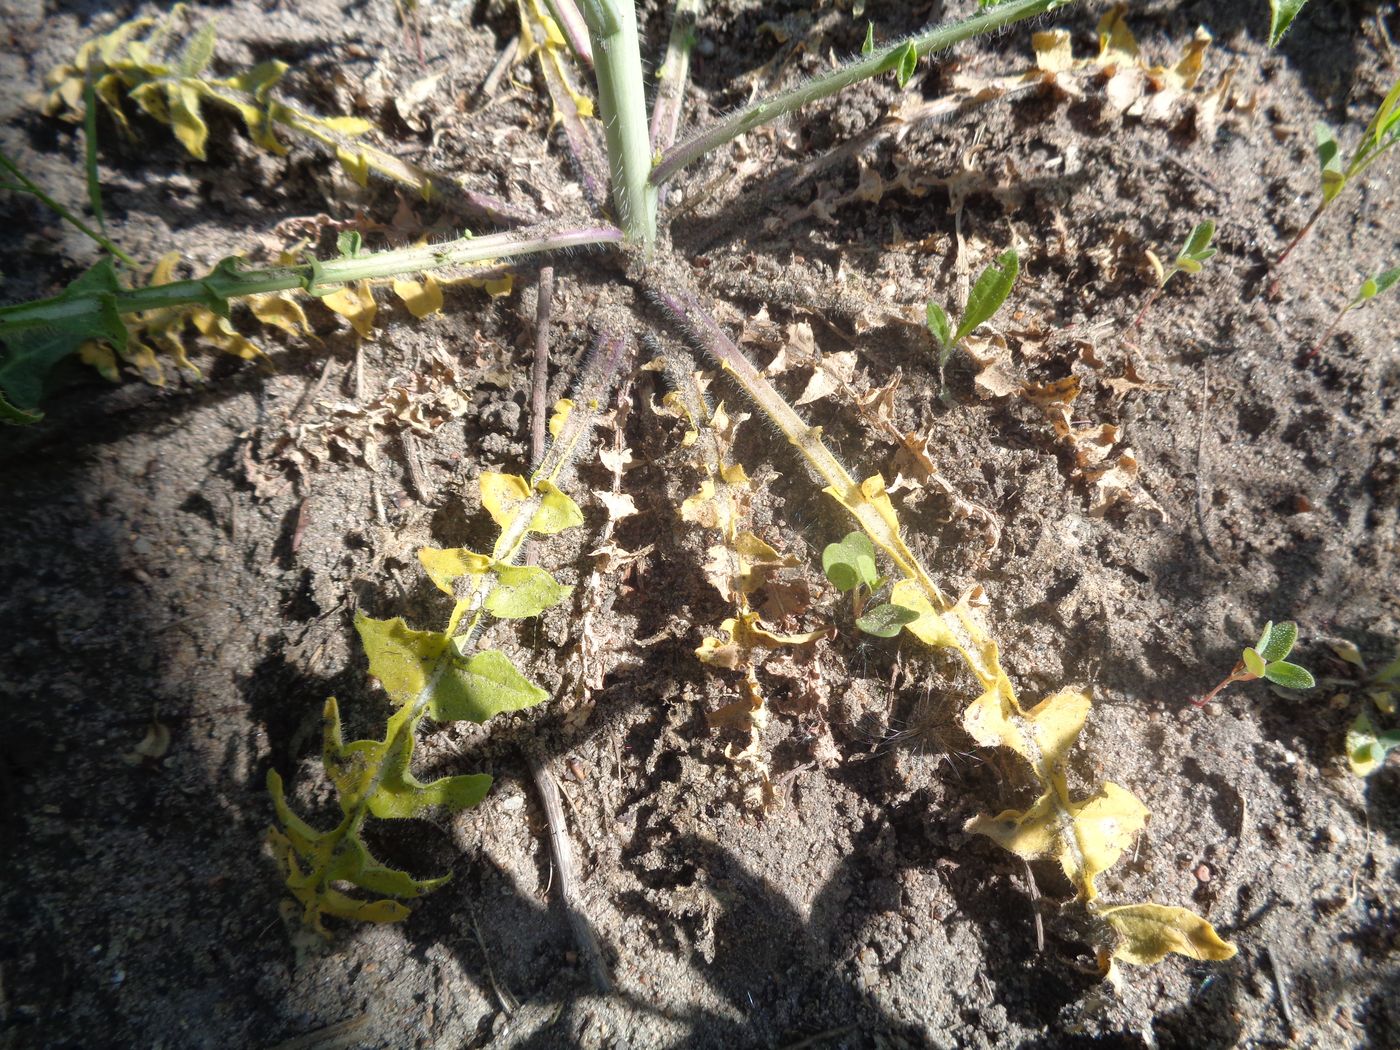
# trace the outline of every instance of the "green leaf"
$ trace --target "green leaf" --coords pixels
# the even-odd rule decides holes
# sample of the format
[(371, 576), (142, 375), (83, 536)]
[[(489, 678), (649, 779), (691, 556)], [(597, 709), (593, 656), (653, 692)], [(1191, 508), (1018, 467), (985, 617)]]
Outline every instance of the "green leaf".
[(1257, 678), (1264, 677), (1266, 669), (1266, 663), (1254, 648), (1246, 648), (1242, 655), (1242, 661), (1249, 673)]
[(859, 531), (850, 533), (840, 541), (829, 545), (824, 549), (822, 558), (823, 570), (828, 579), (840, 592), (845, 593), (862, 583), (873, 588), (879, 579), (873, 544), (865, 534)]
[(400, 616), (390, 620), (378, 620), (357, 613), (355, 626), (369, 660), (369, 673), (378, 679), (394, 704), (401, 706), (417, 699), (428, 685), (430, 678), (444, 658), (450, 641), (441, 633), (417, 631), (409, 628)]
[(1316, 684), (1313, 675), (1301, 666), (1280, 660), (1268, 663), (1264, 670), (1263, 677), (1274, 684), (1289, 689), (1301, 690), (1313, 688)]
[(886, 602), (871, 609), (856, 621), (857, 628), (866, 633), (877, 637), (888, 638), (896, 636), (904, 626), (920, 618), (920, 612)]
[(1400, 80), (1397, 80), (1381, 104), (1366, 130), (1363, 139), (1371, 139), (1372, 148), (1381, 144), (1387, 133), (1393, 130), (1400, 131)]
[(1352, 307), (1358, 306), (1370, 300), (1383, 293), (1400, 281), (1400, 266), (1366, 279), (1351, 303)]
[(861, 48), (861, 53), (863, 56), (871, 54), (874, 51), (873, 22), (867, 22), (867, 32)]
[(1291, 621), (1276, 623), (1270, 622), (1266, 627), (1259, 643), (1256, 647), (1266, 663), (1282, 660), (1289, 654), (1295, 644), (1298, 632), (1296, 623)]
[(536, 566), (511, 566), (497, 563), (493, 568), (498, 582), (485, 599), (485, 610), (498, 618), (511, 619), (533, 617), (561, 601), (572, 591), (572, 587), (560, 584), (550, 573)]
[(1216, 254), (1216, 250), (1209, 247), (1215, 231), (1215, 223), (1209, 219), (1200, 223), (1193, 229), (1176, 261), (1177, 265), (1184, 269), (1188, 269), (1187, 262), (1194, 262), (1198, 264), (1191, 272), (1198, 272), (1200, 268), (1199, 264), (1205, 262)]
[(1346, 177), (1343, 171), (1340, 149), (1332, 129), (1322, 121), (1315, 123), (1315, 150), (1319, 165), (1324, 202), (1330, 202), (1341, 192), (1346, 182)]
[(540, 505), (534, 514), (529, 526), (530, 531), (539, 535), (553, 535), (571, 527), (583, 524), (584, 519), (580, 510), (572, 499), (547, 480), (539, 480), (534, 487), (540, 498)]
[(215, 22), (209, 22), (204, 25), (195, 36), (191, 38), (177, 63), (177, 69), (180, 76), (193, 78), (198, 77), (206, 70), (214, 55), (216, 41)]
[(337, 252), (341, 258), (352, 258), (360, 254), (362, 246), (362, 237), (358, 231), (351, 230), (340, 233), (337, 239)]
[(1348, 763), (1353, 773), (1360, 777), (1368, 776), (1381, 766), (1386, 756), (1386, 751), (1378, 739), (1368, 713), (1364, 709), (1351, 724), (1346, 735), (1346, 748)]
[(970, 291), (964, 311), (956, 332), (951, 342), (957, 344), (991, 318), (1006, 300), (1019, 273), (1019, 255), (1013, 250), (1008, 250), (1000, 255), (984, 269)]
[(8, 419), (12, 412), (20, 416), (17, 422), (31, 421), (32, 408), (42, 397), (44, 379), (56, 363), (78, 350), (84, 341), (95, 340), (110, 344), (120, 352), (127, 347), (128, 334), (115, 305), (115, 294), (121, 290), (112, 259), (106, 256), (76, 279), (51, 301), (75, 303), (96, 301), (97, 311), (88, 310), (42, 329), (29, 329), (1, 336), (8, 350), (0, 360), (0, 389), (11, 411), (3, 413)]
[(480, 723), (499, 713), (523, 709), (539, 703), (548, 698), (547, 693), (520, 674), (502, 652), (487, 650), (476, 654), (466, 661), (455, 660), (438, 683), (431, 698), (429, 712), (433, 719), (440, 722), (465, 720)]
[(1271, 12), (1271, 18), (1269, 36), (1269, 47), (1276, 47), (1296, 16), (1308, 0), (1270, 0)]
[(905, 88), (911, 79), (917, 67), (918, 56), (917, 51), (911, 40), (900, 53), (896, 73), (897, 83), (900, 89)]
[(946, 313), (940, 305), (930, 300), (926, 307), (927, 325), (942, 349), (947, 350), (951, 348), (952, 340), (952, 330)]
[(382, 819), (400, 819), (417, 817), (430, 808), (443, 807), (451, 813), (478, 805), (489, 790), (493, 778), (485, 774), (478, 774), (447, 777), (425, 784), (415, 778), (409, 768), (415, 740), (411, 727), (406, 727), (395, 737), (395, 744), (379, 766), (376, 790), (366, 798), (371, 814)]

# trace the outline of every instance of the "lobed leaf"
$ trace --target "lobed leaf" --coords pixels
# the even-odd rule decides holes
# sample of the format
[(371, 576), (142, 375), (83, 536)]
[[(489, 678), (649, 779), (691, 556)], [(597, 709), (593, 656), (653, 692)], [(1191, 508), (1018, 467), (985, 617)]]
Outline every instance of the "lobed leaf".
[(394, 704), (401, 706), (415, 702), (423, 693), (444, 657), (451, 640), (441, 633), (412, 630), (400, 616), (389, 620), (377, 620), (358, 612), (354, 623), (369, 660), (369, 673), (378, 680)]
[(428, 809), (439, 807), (455, 812), (478, 805), (489, 790), (493, 778), (485, 774), (472, 774), (447, 777), (425, 784), (416, 779), (409, 768), (415, 740), (411, 724), (403, 727), (386, 750), (378, 768), (374, 790), (365, 798), (370, 812), (379, 819), (400, 819), (420, 816)]
[(1224, 961), (1236, 955), (1236, 947), (1221, 939), (1209, 922), (1186, 909), (1149, 903), (1103, 908), (1098, 914), (1118, 933), (1119, 941), (1112, 954), (1114, 958), (1136, 965), (1154, 964), (1173, 952), (1201, 961)]
[(1024, 710), (997, 689), (990, 689), (965, 709), (962, 722), (967, 732), (981, 745), (1009, 747), (1027, 760), (1043, 781), (1047, 779), (1053, 770), (1063, 762), (1082, 730), (1091, 706), (1089, 696), (1073, 690), (1063, 690), (1045, 699), (1029, 710)]
[(1019, 257), (1015, 250), (1009, 250), (999, 255), (981, 273), (969, 293), (965, 308), (952, 342), (957, 344), (991, 318), (1005, 302), (1019, 273)]
[(867, 613), (856, 620), (856, 627), (865, 633), (882, 638), (889, 638), (897, 636), (903, 627), (919, 619), (920, 612), (890, 603), (884, 603), (870, 609)]

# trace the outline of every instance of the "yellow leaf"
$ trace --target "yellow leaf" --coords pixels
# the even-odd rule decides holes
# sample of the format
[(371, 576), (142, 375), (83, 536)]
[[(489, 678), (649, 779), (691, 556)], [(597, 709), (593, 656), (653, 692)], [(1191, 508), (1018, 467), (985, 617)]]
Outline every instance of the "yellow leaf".
[[(483, 472), (479, 481), (483, 505), (504, 534), (509, 532), (522, 505), (533, 496), (528, 483), (519, 475), (507, 475), (495, 472)], [(572, 499), (547, 480), (542, 479), (536, 483), (535, 494), (538, 498), (528, 526), (529, 531), (542, 535), (553, 535), (567, 528), (584, 523), (582, 513)], [(504, 553), (497, 551), (498, 556), (504, 557)]]
[(1055, 819), (1055, 799), (1052, 791), (1047, 791), (1026, 811), (1006, 810), (994, 816), (982, 814), (971, 819), (964, 826), (966, 831), (988, 837), (1006, 849), (1029, 861), (1055, 853), (1059, 845), (1057, 825)]
[(264, 356), (258, 347), (235, 330), (229, 320), (216, 314), (204, 307), (197, 307), (190, 311), (189, 319), (207, 341), (222, 351), (247, 360), (253, 360)]
[(310, 334), (311, 329), (302, 307), (289, 292), (281, 292), (250, 296), (248, 300), (249, 309), (260, 322), (274, 326), (294, 336)]
[(188, 82), (178, 82), (167, 87), (170, 123), (176, 137), (191, 155), (201, 160), (206, 159), (205, 145), (208, 135), (208, 129), (200, 114), (200, 93)]
[(319, 118), (318, 122), (338, 134), (353, 138), (364, 134), (374, 127), (372, 123), (362, 118), (343, 116)]
[(392, 286), (394, 293), (402, 300), (409, 311), (416, 318), (421, 319), (442, 310), (444, 301), (441, 288), (431, 275), (425, 275), (422, 283), (407, 279), (393, 279)]
[(1054, 73), (1062, 72), (1072, 69), (1075, 64), (1072, 52), (1070, 31), (1061, 29), (1055, 29), (1032, 34), (1032, 46), (1035, 53), (1036, 66), (1041, 70)]
[(530, 498), (531, 492), (528, 484), (522, 476), (485, 471), (479, 476), (479, 487), (483, 505), (499, 528), (505, 532), (514, 521), (516, 512), (521, 504)]
[(360, 281), (353, 284), (347, 284), (338, 290), (323, 297), (322, 302), (334, 312), (346, 318), (358, 334), (366, 339), (372, 337), (377, 308), (369, 281)]
[(1235, 946), (1221, 939), (1210, 923), (1186, 909), (1147, 903), (1101, 909), (1099, 915), (1111, 925), (1121, 940), (1112, 953), (1114, 958), (1136, 965), (1148, 965), (1156, 963), (1172, 952), (1203, 961), (1225, 961), (1237, 954)]
[(1119, 3), (1102, 17), (1098, 25), (1099, 51), (1098, 61), (1100, 65), (1126, 64), (1135, 66), (1139, 51), (1137, 43), (1126, 21), (1127, 4)]
[(572, 399), (564, 398), (556, 402), (551, 416), (548, 423), (548, 430), (551, 438), (558, 439), (564, 425), (574, 406)]
[(116, 383), (121, 382), (115, 354), (111, 347), (103, 343), (92, 341), (86, 341), (79, 347), (79, 356), (81, 361), (96, 369), (102, 377), (110, 382)]
[(703, 528), (719, 529), (726, 530), (732, 517), (732, 508), (721, 504), (716, 498), (715, 485), (709, 477), (701, 481), (699, 489), (696, 494), (684, 500), (681, 505), (680, 514), (682, 520), (698, 524)]
[(448, 646), (450, 640), (443, 634), (411, 630), (402, 618), (396, 617), (390, 620), (378, 620), (357, 613), (355, 626), (369, 660), (369, 672), (378, 679), (394, 704), (401, 705), (413, 702), (427, 685), (430, 672)]
[(417, 551), (420, 561), (428, 575), (439, 589), (450, 596), (457, 596), (456, 581), (464, 576), (477, 577), (489, 571), (492, 564), (491, 558), (463, 548), (443, 549), (425, 547)]
[(919, 618), (904, 627), (927, 645), (935, 647), (956, 646), (956, 639), (948, 625), (935, 609), (917, 581), (908, 578), (897, 581), (892, 589), (890, 601), (894, 605), (909, 609), (919, 614)]
[(1080, 733), (1091, 705), (1088, 697), (1073, 690), (1064, 690), (1049, 697), (1028, 711), (1019, 708), (1014, 699), (998, 689), (989, 689), (966, 709), (963, 716), (963, 726), (980, 745), (1009, 747), (1026, 758), (1043, 781), (1047, 780), (1056, 766), (1060, 764)]
[(1083, 899), (1092, 899), (1096, 894), (1094, 879), (1114, 864), (1143, 826), (1148, 815), (1148, 809), (1131, 793), (1115, 784), (1106, 782), (1097, 795), (1085, 802), (1070, 805), (1076, 842), (1067, 845), (1060, 858), (1067, 876), (1081, 889)]
[(346, 146), (336, 146), (336, 158), (357, 185), (365, 188), (368, 184), (369, 174), (371, 166), (369, 156), (364, 151), (356, 150)]

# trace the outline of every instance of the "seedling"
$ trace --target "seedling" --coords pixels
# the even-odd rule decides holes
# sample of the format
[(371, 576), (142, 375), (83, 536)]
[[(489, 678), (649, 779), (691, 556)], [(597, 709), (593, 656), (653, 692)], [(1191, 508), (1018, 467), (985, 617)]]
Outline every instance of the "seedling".
[(1217, 253), (1217, 249), (1210, 246), (1215, 232), (1215, 223), (1211, 220), (1204, 220), (1194, 228), (1170, 266), (1164, 267), (1158, 255), (1149, 249), (1145, 253), (1156, 275), (1157, 284), (1129, 327), (1130, 332), (1138, 328), (1150, 308), (1160, 296), (1168, 283), (1178, 272), (1193, 275), (1200, 273), (1205, 263)]
[(1297, 624), (1288, 620), (1277, 624), (1271, 621), (1266, 625), (1256, 646), (1244, 648), (1240, 659), (1227, 677), (1208, 693), (1193, 704), (1198, 707), (1204, 707), (1223, 690), (1233, 683), (1264, 679), (1280, 687), (1296, 690), (1311, 689), (1316, 684), (1312, 674), (1302, 667), (1286, 660), (1297, 639)]
[(939, 346), (938, 364), (940, 376), (956, 347), (997, 312), (1007, 299), (1019, 273), (1019, 256), (1015, 250), (1008, 250), (998, 256), (983, 270), (970, 290), (957, 329), (953, 331), (946, 311), (937, 302), (929, 301), (926, 307), (927, 325)]
[(825, 576), (839, 592), (851, 594), (856, 626), (859, 630), (877, 637), (888, 638), (896, 636), (905, 625), (918, 619), (919, 614), (913, 610), (890, 603), (883, 603), (866, 609), (867, 603), (888, 581), (880, 576), (876, 565), (874, 545), (862, 531), (848, 533), (840, 542), (828, 545), (823, 552), (822, 563)]
[(1342, 320), (1348, 313), (1365, 305), (1400, 281), (1400, 267), (1396, 267), (1367, 278), (1362, 284), (1353, 298), (1339, 310), (1322, 335), (1305, 355), (1305, 360), (1310, 360), (1319, 354), (1323, 346)]
[(1383, 100), (1356, 145), (1349, 160), (1343, 165), (1341, 149), (1333, 129), (1323, 122), (1315, 124), (1316, 154), (1320, 170), (1321, 199), (1307, 221), (1279, 256), (1275, 265), (1280, 266), (1347, 186), (1361, 177), (1372, 164), (1400, 141), (1400, 80), (1397, 81)]
[(1338, 684), (1351, 691), (1360, 691), (1363, 696), (1361, 709), (1349, 728), (1346, 737), (1346, 753), (1349, 766), (1357, 777), (1367, 777), (1381, 768), (1390, 752), (1400, 746), (1400, 728), (1381, 733), (1376, 729), (1371, 710), (1372, 706), (1381, 714), (1393, 718), (1400, 707), (1400, 656), (1373, 674), (1368, 674), (1365, 662), (1356, 646), (1348, 641), (1333, 642), (1331, 647), (1338, 657), (1358, 670), (1361, 679), (1323, 679), (1323, 685)]

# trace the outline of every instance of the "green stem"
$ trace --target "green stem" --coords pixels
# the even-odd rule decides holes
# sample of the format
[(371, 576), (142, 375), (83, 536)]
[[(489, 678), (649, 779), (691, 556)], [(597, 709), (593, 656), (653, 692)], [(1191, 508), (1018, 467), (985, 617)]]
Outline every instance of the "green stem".
[(430, 271), (560, 249), (622, 241), (621, 231), (601, 225), (579, 228), (538, 227), (480, 237), (466, 237), (439, 245), (424, 245), (301, 265), (240, 270), (236, 259), (226, 259), (204, 277), (118, 292), (96, 292), (86, 296), (58, 297), (0, 308), (0, 339), (33, 327), (71, 325), (79, 321), (100, 319), (112, 309), (121, 314), (198, 304), (223, 303), (235, 298), (300, 288), (316, 295), (351, 282), (386, 278), (401, 274)]
[(20, 192), (25, 192), (35, 197), (109, 253), (133, 268), (138, 268), (140, 264), (103, 234), (94, 230), (65, 207), (49, 195), (30, 179), (4, 154), (0, 152), (0, 165), (19, 181), (20, 185), (12, 188)]
[(770, 123), (803, 106), (827, 97), (859, 82), (895, 69), (907, 47), (912, 44), (919, 57), (1019, 21), (1066, 6), (1075, 0), (1010, 0), (959, 23), (927, 29), (905, 40), (889, 45), (845, 66), (817, 77), (794, 89), (744, 107), (710, 128), (667, 150), (650, 175), (652, 185), (660, 185), (688, 164), (755, 127)]
[(629, 243), (641, 243), (650, 251), (656, 236), (657, 190), (647, 181), (652, 166), (645, 103), (645, 90), (633, 0), (582, 0), (582, 13), (592, 38), (599, 99), (599, 114), (607, 141), (614, 204), (620, 224)]
[(651, 147), (653, 151), (662, 151), (671, 146), (678, 130), (685, 86), (688, 78), (690, 54), (696, 40), (695, 27), (704, 6), (704, 0), (676, 0), (667, 50), (661, 66), (657, 73), (657, 93), (653, 106), (650, 130)]

